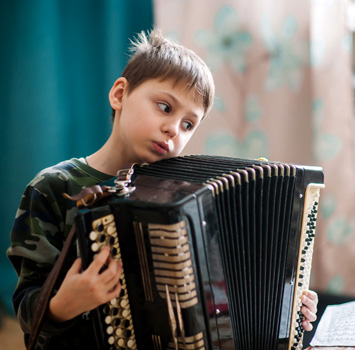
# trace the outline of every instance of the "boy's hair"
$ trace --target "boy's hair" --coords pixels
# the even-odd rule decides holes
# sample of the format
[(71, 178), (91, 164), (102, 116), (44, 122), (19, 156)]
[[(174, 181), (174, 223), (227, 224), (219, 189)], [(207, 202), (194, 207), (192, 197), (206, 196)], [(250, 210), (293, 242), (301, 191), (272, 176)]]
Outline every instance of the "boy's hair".
[[(192, 51), (179, 44), (164, 37), (160, 29), (155, 28), (149, 34), (149, 40), (144, 31), (140, 33), (135, 41), (131, 41), (132, 45), (130, 49), (132, 55), (121, 76), (128, 80), (128, 94), (141, 84), (150, 79), (171, 80), (176, 84), (182, 84), (188, 88), (186, 90), (195, 89), (198, 99), (201, 98), (205, 111), (204, 116), (208, 114), (213, 105), (214, 93), (214, 84), (212, 75), (205, 62)], [(113, 117), (115, 112), (113, 109)]]

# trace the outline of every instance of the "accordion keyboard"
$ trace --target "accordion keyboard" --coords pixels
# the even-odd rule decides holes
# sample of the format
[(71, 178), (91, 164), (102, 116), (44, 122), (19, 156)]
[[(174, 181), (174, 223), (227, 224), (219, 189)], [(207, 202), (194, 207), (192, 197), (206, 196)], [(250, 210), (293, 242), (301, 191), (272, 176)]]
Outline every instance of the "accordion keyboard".
[[(121, 286), (121, 293), (119, 297), (112, 300), (103, 307), (104, 319), (104, 325), (107, 343), (109, 344), (109, 349), (137, 349), (131, 313), (130, 305), (128, 297), (127, 288), (123, 269), (120, 280)], [(94, 221), (93, 220), (92, 227), (93, 229), (90, 234), (89, 237), (91, 241), (91, 249), (96, 255), (105, 246), (110, 246), (112, 259), (121, 260), (121, 254), (113, 215), (108, 215)]]
[(292, 326), (291, 331), (289, 349), (294, 350), (301, 350), (304, 330), (302, 326), (303, 316), (301, 309), (302, 305), (301, 298), (304, 291), (308, 290), (310, 282), (310, 278), (313, 250), (317, 216), (318, 206), (320, 194), (320, 189), (325, 186), (321, 184), (309, 184), (306, 190), (304, 202), (305, 200), (302, 226), (301, 241), (299, 255), (299, 261), (296, 279), (296, 288), (293, 311), (291, 322)]

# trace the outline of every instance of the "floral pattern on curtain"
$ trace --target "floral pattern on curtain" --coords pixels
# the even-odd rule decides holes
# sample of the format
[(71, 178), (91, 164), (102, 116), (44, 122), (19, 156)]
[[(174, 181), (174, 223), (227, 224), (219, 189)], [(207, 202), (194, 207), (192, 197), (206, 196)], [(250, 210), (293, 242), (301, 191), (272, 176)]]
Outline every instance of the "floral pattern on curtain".
[(355, 143), (354, 108), (351, 63), (352, 47), (352, 37), (346, 22), (347, 0), (302, 0), (295, 2), (287, 2), (280, 0), (220, 1), (188, 0), (155, 0), (155, 23), (169, 36), (197, 52), (207, 62), (213, 73), (216, 85), (216, 98), (213, 112), (203, 123), (188, 146), (184, 150), (185, 154), (200, 153), (248, 158), (266, 157), (271, 160), (308, 165), (318, 165), (324, 167), (326, 188), (321, 192), (321, 202), (313, 260), (312, 289), (331, 293), (355, 295), (355, 180)]

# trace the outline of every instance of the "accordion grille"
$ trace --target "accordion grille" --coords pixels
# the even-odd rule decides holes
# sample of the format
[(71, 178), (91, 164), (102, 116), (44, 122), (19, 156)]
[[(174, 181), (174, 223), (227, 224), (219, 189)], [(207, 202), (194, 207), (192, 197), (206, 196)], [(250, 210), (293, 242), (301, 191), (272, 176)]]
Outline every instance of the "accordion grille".
[(193, 270), (193, 262), (191, 258), (191, 249), (189, 241), (187, 229), (185, 220), (174, 224), (167, 225), (153, 224), (148, 224), (148, 229), (152, 253), (152, 258), (156, 285), (160, 295), (163, 299), (167, 299), (166, 290), (167, 285), (170, 295), (170, 300), (175, 308), (177, 299), (181, 308), (187, 308), (197, 304), (198, 300), (197, 296), (195, 278)]

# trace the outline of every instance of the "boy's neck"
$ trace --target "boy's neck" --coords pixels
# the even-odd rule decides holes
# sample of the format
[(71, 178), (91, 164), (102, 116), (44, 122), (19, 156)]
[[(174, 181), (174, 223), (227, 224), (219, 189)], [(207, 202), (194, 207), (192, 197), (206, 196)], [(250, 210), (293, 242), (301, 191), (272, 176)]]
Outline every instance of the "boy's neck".
[(122, 169), (126, 169), (130, 168), (132, 164), (127, 164), (123, 162), (118, 150), (110, 146), (110, 139), (104, 146), (96, 152), (86, 158), (88, 165), (97, 170), (101, 172), (109, 175), (116, 176), (118, 171)]

